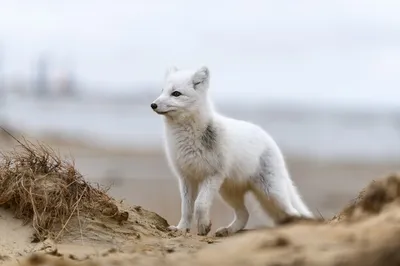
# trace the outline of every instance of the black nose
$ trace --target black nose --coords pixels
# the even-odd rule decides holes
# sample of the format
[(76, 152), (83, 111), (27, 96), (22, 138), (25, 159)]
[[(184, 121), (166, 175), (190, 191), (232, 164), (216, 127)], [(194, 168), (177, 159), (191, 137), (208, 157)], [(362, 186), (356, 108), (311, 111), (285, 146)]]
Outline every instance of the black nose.
[(157, 108), (157, 104), (153, 103), (152, 102), (151, 107), (153, 110)]

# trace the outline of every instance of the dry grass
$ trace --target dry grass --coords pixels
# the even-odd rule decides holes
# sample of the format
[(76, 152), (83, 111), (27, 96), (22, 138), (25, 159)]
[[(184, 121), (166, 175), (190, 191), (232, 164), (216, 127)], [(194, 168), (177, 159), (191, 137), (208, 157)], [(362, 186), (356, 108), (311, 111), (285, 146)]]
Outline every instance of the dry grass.
[(347, 221), (352, 221), (378, 214), (388, 205), (393, 202), (397, 202), (400, 201), (400, 174), (393, 173), (387, 177), (378, 179), (373, 181), (359, 193), (359, 195), (338, 214), (334, 216), (331, 220), (332, 222)]
[(118, 213), (118, 207), (113, 203), (113, 199), (106, 194), (106, 189), (90, 185), (75, 168), (73, 161), (62, 160), (51, 148), (41, 144), (33, 144), (25, 140), (22, 142), (18, 140), (19, 146), (11, 152), (2, 154), (0, 168), (0, 206), (9, 208), (14, 212), (16, 217), (22, 219), (27, 223), (31, 222), (36, 232), (37, 241), (50, 237), (56, 240), (62, 235), (71, 219), (80, 215), (95, 215), (96, 210), (103, 209), (112, 210), (108, 214)]

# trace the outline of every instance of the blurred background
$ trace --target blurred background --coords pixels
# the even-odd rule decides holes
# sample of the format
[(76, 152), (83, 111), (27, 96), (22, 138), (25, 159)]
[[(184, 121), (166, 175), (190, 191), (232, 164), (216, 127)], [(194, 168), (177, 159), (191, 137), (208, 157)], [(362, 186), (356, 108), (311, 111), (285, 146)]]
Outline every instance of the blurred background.
[[(292, 175), (303, 197), (314, 213), (329, 218), (372, 180), (400, 169), (400, 5), (398, 1), (339, 0), (335, 1), (270, 1), (264, 0), (210, 1), (157, 0), (81, 1), (20, 0), (0, 2), (0, 125), (14, 132), (46, 142), (66, 156), (73, 157), (79, 170), (89, 179), (112, 187), (110, 193), (114, 196), (157, 212), (173, 224), (179, 222), (180, 202), (177, 184), (168, 167), (162, 149), (163, 120), (151, 110), (150, 104), (160, 93), (166, 68), (173, 65), (183, 68), (198, 68), (205, 64), (211, 71), (211, 94), (220, 112), (233, 117), (258, 123), (270, 133), (282, 148)], [(231, 221), (233, 212), (218, 200), (213, 208), (213, 228)], [(249, 196), (249, 206), (253, 213), (248, 228), (263, 225), (268, 221)], [(13, 147), (14, 143), (4, 134), (0, 142), (4, 149)]]

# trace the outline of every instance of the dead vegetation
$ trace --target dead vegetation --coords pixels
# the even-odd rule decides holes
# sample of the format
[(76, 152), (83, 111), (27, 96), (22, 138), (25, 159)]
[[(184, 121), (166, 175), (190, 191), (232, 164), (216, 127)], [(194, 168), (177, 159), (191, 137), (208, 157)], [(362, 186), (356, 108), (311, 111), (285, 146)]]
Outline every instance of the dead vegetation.
[(95, 187), (86, 182), (82, 176), (75, 168), (73, 163), (62, 159), (50, 148), (40, 144), (36, 145), (24, 140), (24, 143), (19, 142), (20, 146), (13, 151), (2, 154), (0, 169), (0, 205), (11, 209), (17, 217), (23, 219), (26, 223), (31, 222), (36, 232), (36, 236), (41, 240), (50, 237), (59, 238), (71, 219), (72, 218), (83, 214), (88, 215), (95, 215), (96, 210), (101, 206), (111, 208), (110, 214), (115, 216), (119, 215), (117, 206), (113, 203), (111, 198), (107, 195), (106, 190), (99, 187)]
[[(28, 141), (22, 142), (18, 140), (19, 145), (12, 151), (1, 154), (0, 175), (0, 206), (8, 209), (14, 213), (16, 217), (22, 219), (27, 223), (31, 223), (35, 231), (33, 241), (39, 242), (47, 238), (57, 241), (68, 229), (69, 225), (80, 230), (83, 222), (90, 221), (104, 227), (98, 220), (102, 218), (112, 220), (120, 224), (128, 219), (131, 211), (138, 215), (154, 215), (150, 212), (144, 212), (138, 207), (129, 211), (121, 211), (114, 199), (107, 194), (107, 189), (96, 186), (88, 183), (76, 169), (72, 160), (63, 160), (51, 148), (41, 144), (34, 144)], [(165, 220), (155, 217), (154, 221), (163, 224), (167, 224)], [(140, 217), (135, 221), (140, 225)]]
[(398, 203), (400, 199), (400, 176), (396, 174), (392, 174), (387, 177), (372, 181), (367, 187), (363, 189), (355, 199), (338, 214), (332, 218), (331, 222), (347, 221), (348, 222), (355, 221), (364, 218), (379, 214), (383, 209), (392, 203)]

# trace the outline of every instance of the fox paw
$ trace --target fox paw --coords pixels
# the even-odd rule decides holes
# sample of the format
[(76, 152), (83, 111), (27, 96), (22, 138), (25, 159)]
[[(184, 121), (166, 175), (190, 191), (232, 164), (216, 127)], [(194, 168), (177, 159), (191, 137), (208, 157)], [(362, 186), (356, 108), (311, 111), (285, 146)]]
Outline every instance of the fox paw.
[(205, 236), (210, 232), (212, 223), (211, 224), (211, 220), (209, 223), (202, 223), (198, 225), (198, 235), (201, 236)]
[(172, 225), (168, 227), (167, 230), (173, 232), (177, 232), (179, 231), (183, 233), (188, 233), (190, 232), (190, 228), (180, 228), (177, 226)]
[(226, 227), (222, 227), (218, 229), (217, 229), (215, 233), (215, 236), (218, 237), (226, 237), (232, 234), (230, 229)]

